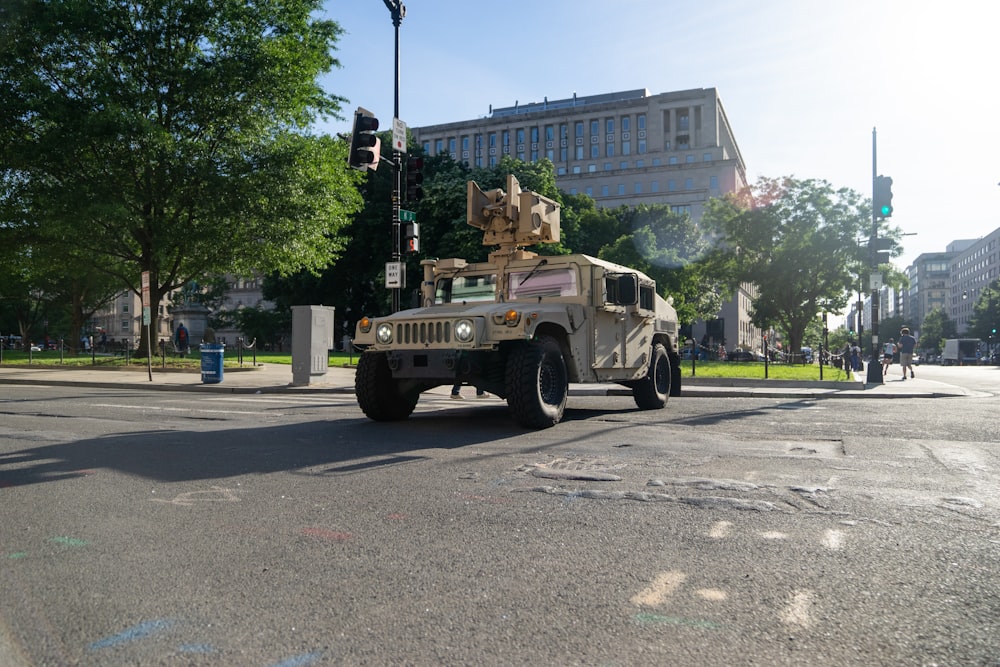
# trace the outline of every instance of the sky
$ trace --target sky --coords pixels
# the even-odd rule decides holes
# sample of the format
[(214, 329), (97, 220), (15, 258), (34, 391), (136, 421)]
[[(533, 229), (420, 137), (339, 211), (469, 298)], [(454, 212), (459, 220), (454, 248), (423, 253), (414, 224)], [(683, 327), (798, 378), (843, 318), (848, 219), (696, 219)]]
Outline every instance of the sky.
[[(704, 2), (665, 0), (508, 0), (502, 3), (473, 0), (403, 0), (407, 11), (400, 27), (400, 118), (411, 128), (487, 116), (494, 107), (645, 88), (653, 94), (695, 88), (717, 88), (752, 182), (763, 177), (815, 178), (871, 196), (873, 169), (873, 129), (877, 130), (877, 172), (893, 178), (893, 224), (911, 236), (903, 238), (904, 254), (893, 262), (902, 269), (923, 253), (942, 252), (953, 239), (980, 239), (1000, 224), (1000, 1), (980, 0), (944, 4), (917, 0), (765, 0), (708, 0)], [(326, 92), (344, 97), (343, 118), (318, 123), (317, 132), (350, 132), (353, 110), (361, 105), (378, 116), (382, 130), (390, 128), (394, 104), (394, 28), (384, 0), (326, 0), (323, 14), (344, 29), (335, 56), (341, 65), (321, 80)]]

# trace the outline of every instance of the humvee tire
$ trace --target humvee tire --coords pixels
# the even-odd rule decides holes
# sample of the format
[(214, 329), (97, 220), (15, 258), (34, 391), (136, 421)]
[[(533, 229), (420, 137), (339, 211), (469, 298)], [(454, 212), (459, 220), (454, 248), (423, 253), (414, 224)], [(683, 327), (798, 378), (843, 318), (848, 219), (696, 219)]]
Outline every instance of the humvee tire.
[(562, 351), (557, 341), (553, 337), (543, 336), (534, 341), (520, 345), (512, 351), (507, 360), (505, 381), (508, 405), (516, 422), (528, 428), (549, 428), (562, 419), (568, 396), (568, 375)]
[(642, 410), (662, 409), (666, 404), (670, 394), (673, 375), (669, 358), (665, 348), (661, 343), (655, 343), (652, 348), (651, 357), (647, 376), (633, 385), (633, 398), (638, 408)]
[(406, 419), (413, 411), (419, 399), (419, 391), (400, 392), (396, 381), (392, 376), (385, 353), (365, 352), (359, 357), (355, 380), (355, 392), (359, 405), (366, 416), (376, 421), (397, 421)]

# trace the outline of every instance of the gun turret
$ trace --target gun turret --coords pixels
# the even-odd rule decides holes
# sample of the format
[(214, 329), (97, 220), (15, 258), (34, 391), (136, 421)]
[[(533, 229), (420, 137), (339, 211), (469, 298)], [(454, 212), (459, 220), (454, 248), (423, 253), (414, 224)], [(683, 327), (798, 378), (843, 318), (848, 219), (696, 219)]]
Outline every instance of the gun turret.
[(484, 192), (473, 180), (467, 183), (467, 223), (483, 231), (483, 245), (496, 246), (511, 251), (522, 247), (539, 243), (554, 243), (560, 240), (560, 208), (558, 202), (531, 191), (522, 191), (515, 176), (510, 173), (507, 177), (507, 192), (499, 188)]

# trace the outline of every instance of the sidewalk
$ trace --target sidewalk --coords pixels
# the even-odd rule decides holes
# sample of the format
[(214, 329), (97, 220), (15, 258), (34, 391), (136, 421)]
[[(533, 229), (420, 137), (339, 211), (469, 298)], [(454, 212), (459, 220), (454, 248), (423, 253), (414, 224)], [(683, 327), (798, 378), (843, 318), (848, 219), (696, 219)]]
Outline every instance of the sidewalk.
[[(125, 386), (133, 388), (201, 392), (246, 393), (354, 394), (354, 368), (331, 367), (326, 375), (307, 386), (293, 386), (291, 366), (271, 364), (254, 367), (249, 365), (239, 368), (225, 367), (222, 383), (203, 384), (199, 372), (152, 369), (152, 381), (148, 370), (127, 370), (91, 366), (63, 368), (0, 365), (0, 386), (17, 384), (83, 386), (118, 388)], [(960, 397), (978, 395), (961, 387), (919, 378), (902, 381), (894, 378), (882, 384), (866, 385), (860, 376), (853, 382), (801, 382), (782, 380), (690, 377), (685, 368), (681, 397), (740, 397), (814, 399), (827, 398), (878, 398), (882, 399)], [(573, 384), (570, 388), (570, 396), (631, 396), (631, 390), (614, 384)], [(431, 391), (448, 393), (450, 386), (442, 386)]]

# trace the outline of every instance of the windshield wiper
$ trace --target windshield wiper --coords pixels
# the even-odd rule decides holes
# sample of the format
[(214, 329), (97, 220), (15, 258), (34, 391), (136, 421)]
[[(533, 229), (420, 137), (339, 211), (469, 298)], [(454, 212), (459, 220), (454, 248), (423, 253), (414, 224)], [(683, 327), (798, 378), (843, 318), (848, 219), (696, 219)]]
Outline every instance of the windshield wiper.
[(543, 258), (518, 284), (518, 287), (522, 286), (525, 283), (532, 277), (536, 274), (541, 267), (547, 264), (547, 259)]

